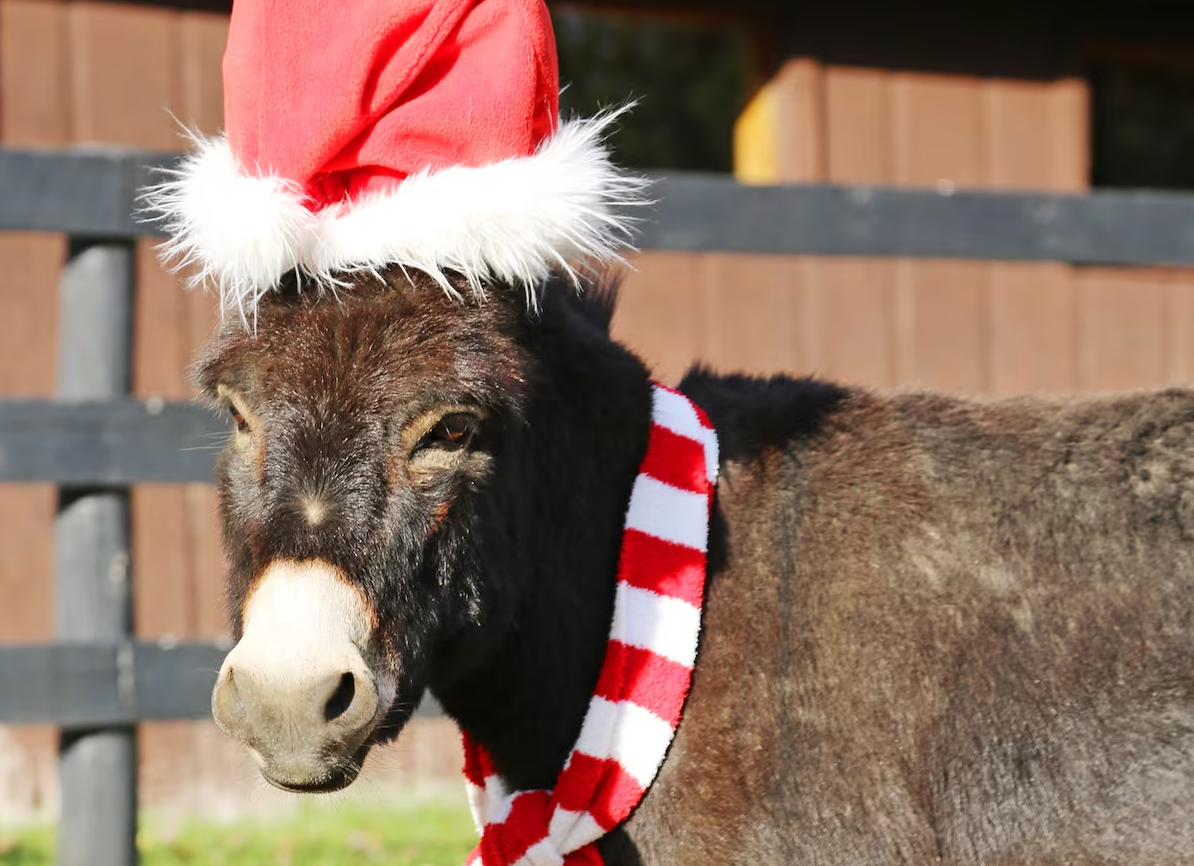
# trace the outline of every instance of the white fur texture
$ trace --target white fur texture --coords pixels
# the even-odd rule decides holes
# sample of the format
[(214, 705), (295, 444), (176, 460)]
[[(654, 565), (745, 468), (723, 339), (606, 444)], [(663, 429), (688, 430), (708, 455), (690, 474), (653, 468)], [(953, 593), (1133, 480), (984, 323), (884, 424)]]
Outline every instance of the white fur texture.
[(463, 275), (474, 292), (482, 296), (485, 284), (493, 282), (535, 289), (555, 266), (574, 277), (579, 265), (619, 259), (619, 250), (626, 247), (633, 221), (618, 210), (641, 203), (646, 181), (615, 169), (601, 140), (625, 108), (590, 119), (565, 122), (533, 155), (479, 167), (457, 167), (411, 176), (389, 192), (313, 212), (304, 205), (303, 192), (295, 182), (274, 176), (246, 173), (224, 138), (195, 139), (195, 148), (169, 180), (144, 192), (145, 205), (163, 221), (171, 238), (163, 245), (163, 259), (177, 267), (194, 266), (193, 283), (217, 287), (224, 312), (235, 310), (247, 321), (261, 298), (292, 268), (320, 289), (342, 286), (346, 275), (394, 266), (426, 272), (451, 295), (450, 271)]
[(350, 586), (337, 568), (319, 560), (300, 561), (278, 560), (266, 568), (246, 602), (243, 615), (243, 636), (224, 661), (224, 668), (252, 669), (282, 692), (302, 693), (302, 686), (314, 676), (328, 671), (350, 670), (362, 674), (362, 680), (380, 683), (387, 677), (369, 670), (363, 659), (370, 646), (373, 615), (360, 591)]

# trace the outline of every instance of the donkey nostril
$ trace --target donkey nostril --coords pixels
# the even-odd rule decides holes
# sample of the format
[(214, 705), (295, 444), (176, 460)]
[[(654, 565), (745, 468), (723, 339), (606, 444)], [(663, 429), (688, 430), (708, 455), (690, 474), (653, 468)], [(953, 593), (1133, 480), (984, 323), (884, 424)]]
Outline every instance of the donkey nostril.
[(350, 672), (345, 672), (340, 678), (336, 689), (329, 699), (325, 707), (325, 720), (331, 722), (343, 715), (350, 708), (355, 696), (355, 679)]
[(211, 706), (213, 719), (222, 730), (233, 736), (237, 736), (237, 732), (243, 730), (246, 721), (247, 709), (244, 698), (234, 674), (233, 670), (230, 666), (218, 680), (212, 694)]

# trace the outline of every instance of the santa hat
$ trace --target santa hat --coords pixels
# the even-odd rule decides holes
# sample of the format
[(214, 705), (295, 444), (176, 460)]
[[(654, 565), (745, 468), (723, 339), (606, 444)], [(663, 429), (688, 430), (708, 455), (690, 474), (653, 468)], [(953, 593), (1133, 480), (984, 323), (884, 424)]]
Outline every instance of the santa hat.
[(587, 120), (559, 121), (556, 49), (544, 0), (285, 0), (235, 0), (223, 66), (226, 134), (199, 140), (169, 181), (148, 192), (148, 203), (167, 223), (166, 259), (195, 267), (194, 281), (218, 286), (225, 306), (245, 314), (289, 272), (322, 286), (343, 285), (346, 274), (395, 267), (425, 271), (451, 293), (450, 274), (460, 274), (477, 293), (493, 282), (534, 288), (556, 267), (572, 274), (582, 264), (615, 258), (629, 227), (620, 206), (637, 203), (642, 181), (618, 172), (602, 145), (602, 136), (619, 111)]

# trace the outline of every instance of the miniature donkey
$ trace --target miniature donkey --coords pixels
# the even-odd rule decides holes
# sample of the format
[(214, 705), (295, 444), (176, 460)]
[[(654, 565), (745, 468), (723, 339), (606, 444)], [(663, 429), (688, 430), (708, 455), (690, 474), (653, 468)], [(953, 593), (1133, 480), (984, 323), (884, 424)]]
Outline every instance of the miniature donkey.
[[(638, 810), (599, 846), (609, 864), (912, 864), (1160, 866), (1194, 863), (1194, 394), (1186, 391), (976, 403), (923, 392), (888, 395), (806, 379), (721, 376), (694, 368), (678, 387), (710, 417), (721, 441), (720, 473), (712, 515), (703, 631), (690, 695), (667, 759)], [(616, 293), (602, 286), (549, 285), (534, 304), (513, 289), (451, 299), (428, 278), (399, 272), (367, 278), (321, 302), (292, 280), (261, 300), (257, 334), (229, 321), (196, 367), (203, 392), (236, 420), (217, 469), (235, 646), (212, 696), (216, 721), (251, 750), (267, 780), (290, 791), (330, 791), (352, 783), (370, 747), (396, 737), (428, 689), (516, 788), (549, 788), (576, 738), (606, 649), (625, 506), (646, 444), (651, 399), (648, 369), (607, 333)]]

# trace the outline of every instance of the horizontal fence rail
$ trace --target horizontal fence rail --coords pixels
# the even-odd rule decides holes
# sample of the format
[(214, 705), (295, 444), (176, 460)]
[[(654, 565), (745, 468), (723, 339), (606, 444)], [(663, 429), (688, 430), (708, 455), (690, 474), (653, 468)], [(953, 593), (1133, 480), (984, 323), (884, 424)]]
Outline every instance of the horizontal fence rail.
[(0, 230), (58, 232), (77, 237), (128, 238), (152, 234), (155, 228), (137, 218), (139, 190), (164, 178), (158, 170), (173, 164), (170, 156), (152, 157), (137, 152), (73, 150), (55, 151), (0, 150)]
[(204, 483), (213, 479), (213, 456), (228, 434), (228, 426), (204, 407), (176, 401), (126, 399), (107, 402), (63, 402), (28, 400), (0, 400), (0, 482), (51, 482), (76, 486), (126, 486), (142, 483)]
[(644, 221), (640, 247), (647, 249), (828, 256), (941, 258), (1000, 261), (1046, 261), (1085, 265), (1194, 265), (1194, 196), (1147, 193), (1100, 193), (1073, 195), (826, 186), (744, 186), (726, 178), (678, 176), (659, 180), (654, 189), (661, 202)]
[(136, 724), (140, 721), (209, 718), (210, 698), (218, 670), (230, 646), (204, 643), (132, 642), (109, 645), (59, 643), (41, 645), (25, 645), (0, 649), (0, 720), (13, 724), (53, 723), (65, 727), (98, 727)]
[[(651, 195), (657, 202), (630, 214), (639, 220), (638, 246), (643, 249), (846, 256), (916, 257), (1065, 262), (1076, 264), (1139, 265), (1194, 265), (1194, 196), (1146, 192), (1103, 192), (1079, 195), (809, 185), (747, 186), (724, 177), (680, 173), (655, 179)], [(138, 192), (147, 184), (164, 178), (175, 157), (122, 152), (0, 150), (0, 230), (61, 232), (79, 237), (161, 237), (162, 227), (139, 211)]]
[[(127, 641), (113, 644), (77, 643), (30, 644), (0, 648), (0, 724), (52, 724), (66, 728), (93, 728), (131, 725), (147, 721), (210, 719), (211, 692), (230, 644), (162, 641)], [(421, 703), (416, 716), (433, 716), (442, 713), (437, 703), (429, 697)]]

